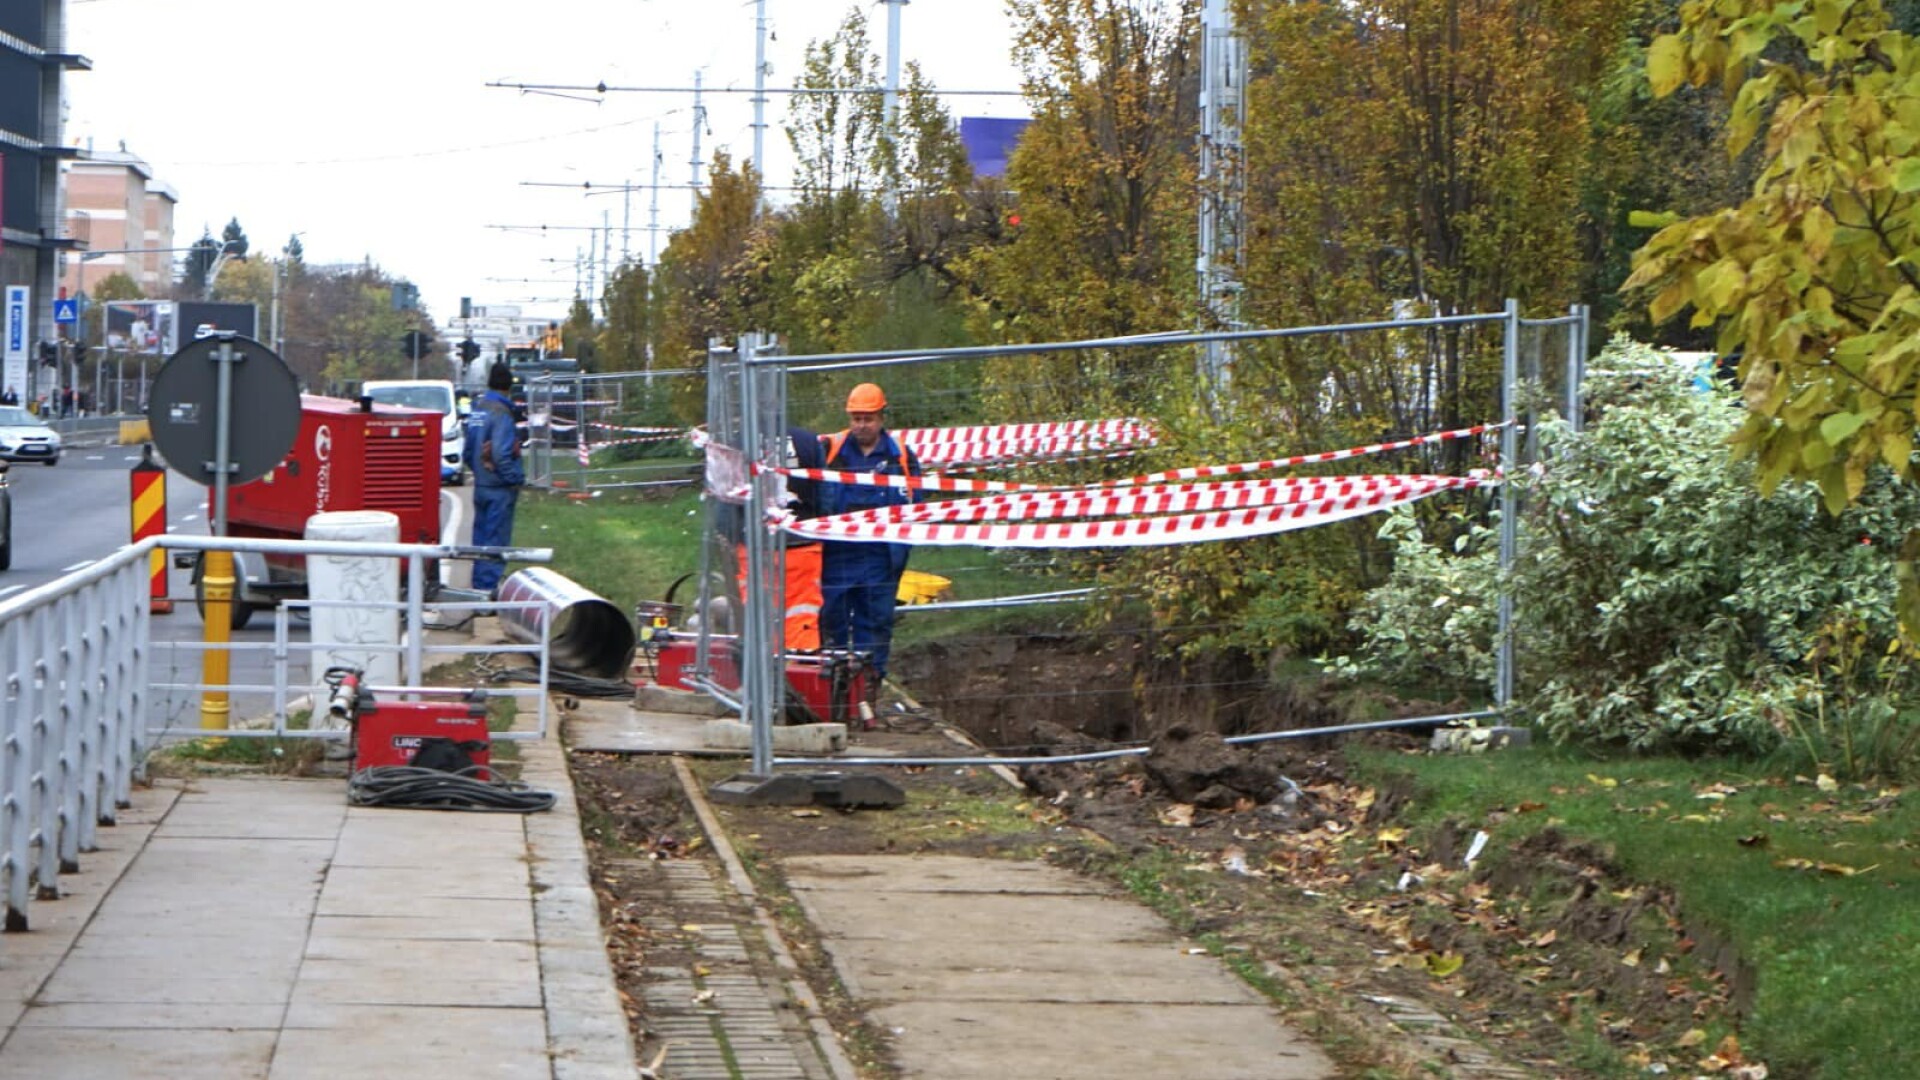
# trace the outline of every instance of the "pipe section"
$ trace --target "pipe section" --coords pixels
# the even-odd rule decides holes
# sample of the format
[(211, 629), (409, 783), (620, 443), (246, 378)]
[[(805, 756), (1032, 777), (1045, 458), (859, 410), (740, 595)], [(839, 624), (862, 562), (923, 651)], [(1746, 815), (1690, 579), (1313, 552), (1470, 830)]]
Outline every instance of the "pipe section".
[[(529, 567), (513, 573), (502, 582), (497, 593), (499, 620), (511, 639), (524, 643), (537, 643), (545, 636), (553, 668), (587, 676), (612, 679), (624, 677), (635, 648), (635, 632), (629, 619), (613, 604), (558, 573), (543, 567)], [(532, 601), (543, 601), (538, 607), (516, 607), (510, 605)]]

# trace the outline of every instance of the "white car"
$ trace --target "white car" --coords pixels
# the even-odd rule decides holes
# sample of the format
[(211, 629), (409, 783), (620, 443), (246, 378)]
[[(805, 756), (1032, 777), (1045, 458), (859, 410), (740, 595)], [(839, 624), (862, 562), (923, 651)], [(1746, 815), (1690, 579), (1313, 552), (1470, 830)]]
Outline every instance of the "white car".
[(441, 451), (441, 474), (443, 483), (453, 486), (463, 483), (465, 472), (462, 459), (464, 440), (461, 415), (453, 385), (449, 380), (369, 380), (362, 385), (361, 392), (378, 404), (441, 412), (443, 416)]
[(19, 406), (0, 406), (0, 460), (15, 462), (39, 461), (51, 467), (58, 462), (62, 450), (61, 437), (27, 409)]

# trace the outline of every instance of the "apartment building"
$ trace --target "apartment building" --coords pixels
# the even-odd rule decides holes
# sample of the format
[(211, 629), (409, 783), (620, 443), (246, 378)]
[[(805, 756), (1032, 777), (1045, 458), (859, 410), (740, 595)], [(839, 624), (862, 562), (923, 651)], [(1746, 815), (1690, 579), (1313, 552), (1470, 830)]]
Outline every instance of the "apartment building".
[(0, 3), (0, 282), (6, 302), (0, 306), (0, 357), (4, 357), (4, 378), (25, 386), (30, 356), (38, 342), (55, 338), (52, 306), (56, 293), (60, 252), (74, 243), (64, 232), (59, 163), (71, 154), (62, 147), (62, 81), (66, 70), (89, 70), (89, 61), (65, 50), (66, 0), (6, 0)]
[(83, 248), (78, 259), (69, 260), (62, 282), (70, 295), (92, 295), (99, 282), (118, 272), (131, 276), (147, 296), (163, 296), (171, 282), (174, 244), (174, 210), (179, 198), (170, 186), (155, 178), (150, 165), (121, 143), (117, 151), (101, 151), (89, 147), (66, 169), (66, 216), (69, 232)]

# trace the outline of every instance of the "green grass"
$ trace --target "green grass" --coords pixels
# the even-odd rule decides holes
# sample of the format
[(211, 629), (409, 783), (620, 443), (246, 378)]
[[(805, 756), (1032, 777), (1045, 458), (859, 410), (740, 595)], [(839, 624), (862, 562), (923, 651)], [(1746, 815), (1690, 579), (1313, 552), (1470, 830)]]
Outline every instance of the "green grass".
[(1920, 1075), (1920, 1046), (1909, 1035), (1920, 994), (1920, 868), (1912, 839), (1920, 832), (1920, 807), (1890, 792), (1848, 785), (1826, 792), (1811, 782), (1773, 780), (1754, 766), (1736, 762), (1647, 759), (1595, 762), (1552, 749), (1531, 749), (1480, 756), (1359, 756), (1362, 773), (1383, 784), (1394, 773), (1412, 773), (1418, 784), (1413, 806), (1403, 814), (1417, 829), (1451, 821), (1490, 832), (1489, 860), (1497, 860), (1528, 834), (1549, 826), (1608, 846), (1630, 878), (1673, 888), (1687, 924), (1723, 936), (1757, 975), (1753, 1011), (1742, 1020), (1742, 1040), (1750, 1057), (1768, 1061), (1774, 1075), (1826, 1080)]
[[(672, 493), (643, 495), (611, 491), (592, 499), (572, 499), (565, 493), (523, 492), (516, 515), (514, 539), (518, 545), (553, 548), (552, 569), (630, 612), (636, 600), (662, 599), (677, 578), (698, 571), (705, 510), (695, 491), (677, 489)], [(1089, 583), (1068, 576), (1025, 569), (1005, 555), (973, 548), (928, 547), (915, 550), (909, 568), (953, 579), (952, 601), (1076, 588)], [(897, 646), (949, 637), (1060, 628), (1084, 616), (1084, 605), (1063, 604), (1035, 607), (904, 614), (895, 633)], [(685, 602), (694, 595), (695, 581), (682, 585), (676, 598)]]
[[(526, 491), (518, 504), (514, 530), (515, 544), (553, 548), (552, 569), (630, 612), (639, 599), (662, 599), (673, 582), (684, 574), (698, 572), (699, 541), (706, 519), (696, 490), (673, 489), (671, 495), (609, 492), (595, 499), (575, 500), (562, 493)], [(692, 583), (680, 590), (684, 597)]]

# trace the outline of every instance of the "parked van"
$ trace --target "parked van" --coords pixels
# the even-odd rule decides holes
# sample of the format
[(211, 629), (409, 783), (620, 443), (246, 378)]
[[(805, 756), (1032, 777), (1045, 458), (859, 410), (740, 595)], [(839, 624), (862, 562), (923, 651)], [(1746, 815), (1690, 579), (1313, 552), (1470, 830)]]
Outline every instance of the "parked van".
[(369, 380), (362, 385), (360, 393), (379, 404), (434, 411), (443, 413), (441, 444), (441, 474), (443, 484), (458, 486), (464, 482), (462, 418), (465, 412), (450, 380)]

